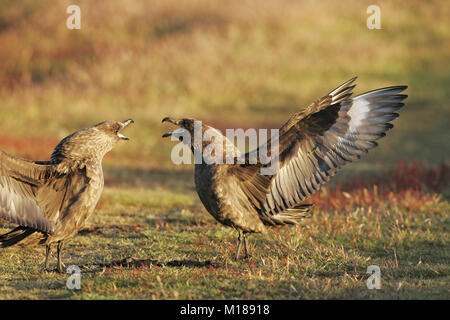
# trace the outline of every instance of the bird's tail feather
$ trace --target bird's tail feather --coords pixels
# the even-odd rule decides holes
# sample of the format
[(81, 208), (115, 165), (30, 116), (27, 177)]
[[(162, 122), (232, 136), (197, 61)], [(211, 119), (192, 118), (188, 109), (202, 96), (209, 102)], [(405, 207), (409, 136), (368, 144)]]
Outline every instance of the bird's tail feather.
[(282, 222), (282, 224), (297, 224), (305, 218), (308, 218), (312, 216), (312, 212), (311, 212), (313, 204), (302, 204), (291, 208), (279, 213), (273, 217), (275, 219)]
[(29, 228), (20, 226), (16, 228), (7, 233), (0, 235), (0, 246), (3, 247), (8, 247), (16, 244), (21, 241), (35, 232), (36, 232), (36, 230)]

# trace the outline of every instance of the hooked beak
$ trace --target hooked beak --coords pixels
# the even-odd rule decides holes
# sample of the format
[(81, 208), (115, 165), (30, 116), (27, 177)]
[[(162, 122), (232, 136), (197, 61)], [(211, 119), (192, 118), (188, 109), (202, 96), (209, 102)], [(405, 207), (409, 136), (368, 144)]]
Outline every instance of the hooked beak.
[[(174, 120), (175, 119), (168, 117), (164, 117), (166, 118), (162, 119), (162, 123), (167, 122), (169, 122), (173, 124), (178, 125), (178, 121)], [(170, 132), (165, 133), (161, 136), (164, 138), (168, 137), (172, 135), (174, 131), (172, 131)]]
[[(132, 123), (134, 123), (134, 120), (133, 119), (129, 119), (127, 120), (126, 120), (122, 122), (122, 126), (121, 130), (125, 129), (127, 127)], [(123, 140), (128, 140), (130, 139), (119, 132), (118, 134), (117, 132), (118, 137)]]
[(167, 122), (169, 122), (177, 125), (178, 123), (178, 121), (174, 120), (175, 119), (168, 117), (166, 117), (162, 119), (162, 123)]

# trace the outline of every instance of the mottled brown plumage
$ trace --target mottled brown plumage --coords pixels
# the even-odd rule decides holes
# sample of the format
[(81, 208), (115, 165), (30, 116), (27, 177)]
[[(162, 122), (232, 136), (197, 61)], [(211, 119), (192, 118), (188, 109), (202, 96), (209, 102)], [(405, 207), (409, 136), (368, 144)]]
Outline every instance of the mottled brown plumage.
[[(402, 101), (408, 96), (400, 94), (407, 86), (398, 86), (379, 89), (351, 98), (355, 77), (295, 114), (279, 129), (279, 153), (269, 157), (278, 157), (278, 167), (275, 173), (271, 175), (261, 174), (262, 163), (250, 164), (249, 159), (265, 146), (269, 151), (273, 140), (242, 156), (232, 142), (223, 137), (227, 148), (234, 149), (235, 159), (234, 164), (195, 164), (195, 183), (198, 194), (207, 211), (222, 224), (235, 228), (239, 233), (239, 244), (236, 256), (238, 258), (243, 243), (247, 256), (246, 233), (265, 232), (267, 226), (274, 226), (299, 223), (304, 216), (309, 214), (312, 205), (301, 202), (320, 189), (342, 166), (359, 158), (377, 145), (376, 140), (384, 136), (386, 131), (394, 126), (389, 123), (399, 115), (394, 112), (403, 106)], [(188, 131), (193, 138), (194, 119), (182, 119), (178, 121), (165, 117), (163, 121), (171, 122)], [(202, 152), (211, 142), (205, 142), (195, 145), (192, 140), (192, 150)], [(237, 164), (238, 157), (245, 158), (245, 163)], [(203, 132), (211, 127), (203, 125)], [(163, 137), (171, 136), (173, 132), (168, 132)]]
[(25, 245), (34, 245), (39, 244), (46, 245), (45, 267), (48, 268), (48, 259), (51, 252), (51, 245), (56, 243), (58, 256), (58, 271), (62, 272), (61, 250), (64, 242), (72, 237), (84, 226), (85, 222), (93, 212), (102, 192), (104, 183), (102, 167), (102, 160), (105, 154), (110, 151), (119, 140), (129, 140), (119, 132), (134, 121), (130, 119), (123, 122), (113, 121), (106, 121), (85, 129), (76, 132), (63, 139), (56, 147), (52, 153), (50, 161), (34, 161), (18, 158), (0, 150), (0, 217), (20, 226), (0, 237), (0, 245), (5, 248), (16, 244)]

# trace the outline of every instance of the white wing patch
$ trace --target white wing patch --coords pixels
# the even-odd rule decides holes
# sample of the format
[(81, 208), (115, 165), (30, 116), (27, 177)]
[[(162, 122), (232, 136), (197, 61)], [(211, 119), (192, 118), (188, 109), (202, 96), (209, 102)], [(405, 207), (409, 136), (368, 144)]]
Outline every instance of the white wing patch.
[(350, 122), (349, 123), (350, 130), (355, 129), (362, 125), (363, 125), (363, 120), (367, 118), (368, 114), (370, 111), (370, 104), (371, 103), (366, 100), (361, 98), (359, 99), (355, 98), (354, 100), (353, 98), (353, 104), (349, 111), (348, 110), (348, 114), (351, 118)]
[[(385, 132), (394, 126), (389, 122), (398, 117), (396, 111), (405, 105), (401, 102), (408, 96), (399, 93), (405, 90), (407, 86), (397, 86), (373, 90), (355, 98), (342, 101), (336, 122), (321, 135), (308, 137), (300, 142), (296, 142), (296, 135), (292, 136), (292, 144), (299, 143), (297, 154), (290, 157), (282, 166), (271, 183), (270, 192), (267, 196), (264, 208), (265, 212), (277, 213), (293, 207), (317, 191), (325, 183), (344, 165), (358, 159), (377, 145), (375, 141), (385, 136)], [(338, 95), (342, 90), (335, 90)]]

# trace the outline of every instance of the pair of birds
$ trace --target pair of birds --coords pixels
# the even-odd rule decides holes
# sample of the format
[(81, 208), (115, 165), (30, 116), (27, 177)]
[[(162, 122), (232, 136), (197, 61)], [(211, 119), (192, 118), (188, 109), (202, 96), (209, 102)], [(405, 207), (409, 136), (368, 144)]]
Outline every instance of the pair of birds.
[[(237, 260), (244, 246), (244, 257), (248, 256), (246, 233), (265, 233), (268, 226), (280, 226), (288, 224), (298, 224), (311, 209), (312, 204), (301, 204), (305, 199), (314, 193), (336, 173), (342, 166), (359, 158), (377, 145), (376, 141), (394, 126), (389, 122), (399, 116), (395, 112), (403, 106), (402, 101), (408, 96), (400, 94), (407, 86), (396, 86), (379, 89), (351, 98), (355, 77), (292, 116), (279, 130), (278, 170), (272, 175), (261, 175), (262, 163), (249, 164), (249, 154), (241, 155), (232, 142), (224, 137), (225, 143), (232, 145), (236, 155), (244, 157), (245, 164), (209, 164), (203, 163), (195, 165), (195, 185), (200, 199), (208, 211), (217, 221), (238, 231)], [(129, 140), (121, 132), (134, 121), (129, 119), (125, 121), (106, 121), (74, 133), (65, 138), (56, 146), (48, 162), (32, 161), (15, 157), (0, 150), (0, 217), (19, 225), (11, 231), (0, 236), (0, 245), (5, 248), (16, 244), (27, 245), (46, 245), (45, 269), (48, 269), (52, 245), (57, 245), (57, 270), (63, 273), (62, 252), (63, 244), (80, 230), (93, 212), (102, 192), (104, 184), (102, 165), (102, 159), (120, 140)], [(194, 137), (194, 119), (175, 120), (167, 117), (162, 122), (171, 122)], [(192, 150), (202, 152), (212, 141), (200, 145), (191, 143)], [(166, 133), (163, 137), (174, 135), (173, 131)], [(204, 124), (202, 130), (213, 129)]]

